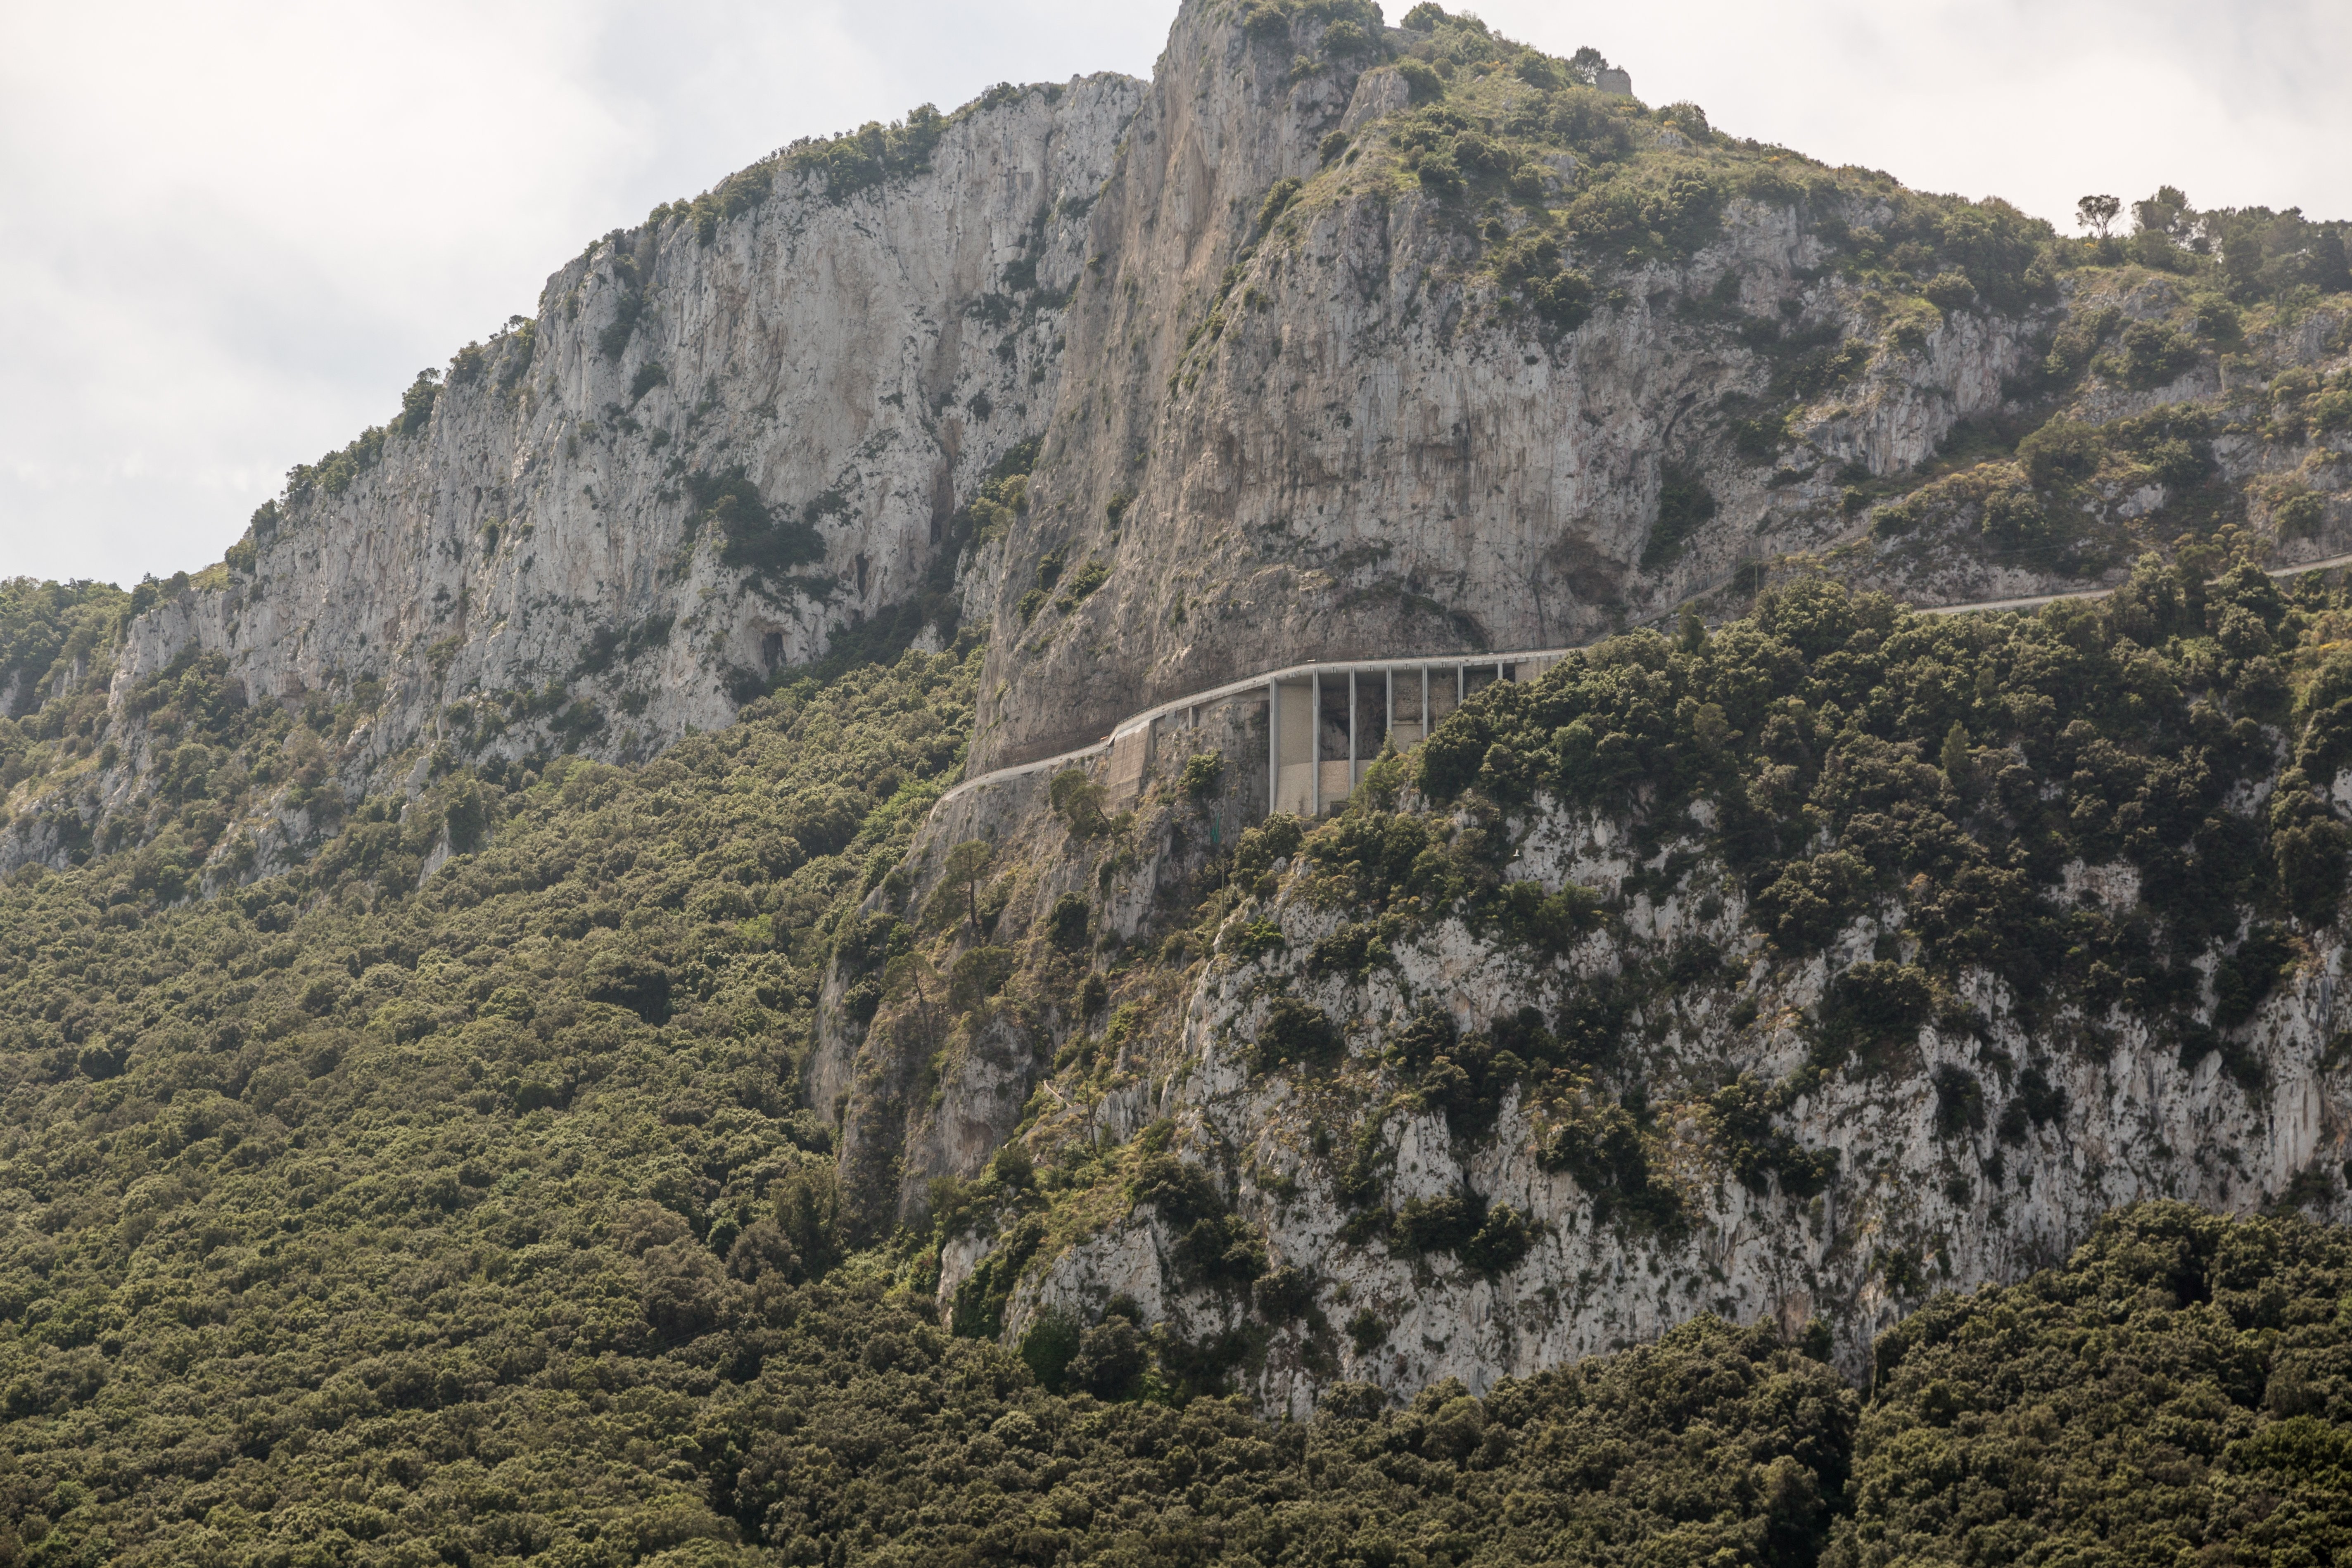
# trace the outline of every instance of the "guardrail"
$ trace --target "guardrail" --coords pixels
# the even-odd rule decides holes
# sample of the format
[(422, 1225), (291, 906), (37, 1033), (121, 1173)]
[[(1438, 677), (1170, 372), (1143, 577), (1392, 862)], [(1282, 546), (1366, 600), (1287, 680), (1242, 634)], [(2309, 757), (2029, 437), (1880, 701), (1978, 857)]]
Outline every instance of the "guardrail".
[[(1443, 716), (1431, 710), (1428, 683), (1433, 671), (1450, 671), (1455, 675), (1454, 700), (1446, 710), (1467, 698), (1471, 673), (1493, 668), (1496, 679), (1528, 679), (1507, 673), (1517, 667), (1533, 666), (1535, 673), (1592, 643), (1557, 648), (1499, 653), (1454, 654), (1380, 659), (1312, 661), (1248, 677), (1154, 706), (1119, 721), (1102, 740), (1051, 757), (995, 770), (961, 782), (943, 794), (933, 809), (971, 791), (1031, 774), (1074, 765), (1108, 752), (1118, 755), (1122, 740), (1131, 740), (1139, 774), (1144, 738), (1152, 724), (1177, 713), (1264, 689), (1269, 700), (1268, 810), (1273, 812), (1296, 796), (1312, 816), (1324, 805), (1324, 766), (1344, 766), (1347, 789), (1360, 778), (1354, 720), (1358, 710), (1356, 691), (1349, 691), (1349, 756), (1327, 762), (1319, 754), (1321, 681), (1328, 675), (1347, 675), (1351, 682), (1367, 671), (1389, 677), (1388, 729), (1396, 731), (1392, 677), (1399, 671), (1417, 671), (1423, 683), (1416, 742)], [(1917, 614), (1941, 615), (2036, 609), (2060, 601), (2103, 598), (2116, 591), (2113, 587), (1947, 605), (1912, 606)], [(1309, 686), (1307, 731), (1311, 753), (1303, 760), (1285, 762), (1282, 715), (1282, 687)], [(2279, 578), (2352, 565), (2352, 553), (2264, 570)], [(1285, 769), (1294, 770), (1294, 788), (1284, 790)], [(1301, 795), (1297, 768), (1306, 767)]]

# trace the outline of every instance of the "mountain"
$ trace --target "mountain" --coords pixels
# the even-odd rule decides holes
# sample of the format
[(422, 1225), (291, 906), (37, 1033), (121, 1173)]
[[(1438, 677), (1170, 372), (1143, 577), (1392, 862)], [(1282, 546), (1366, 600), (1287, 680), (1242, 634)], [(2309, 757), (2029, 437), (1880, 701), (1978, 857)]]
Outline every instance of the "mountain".
[[(521, 318), (411, 386), (395, 418), (291, 475), (222, 564), (170, 583), (0, 584), (0, 1409), (10, 1441), (0, 1560), (1611, 1562), (1652, 1550), (1781, 1563), (2073, 1550), (2086, 1528), (2171, 1554), (2255, 1539), (2330, 1552), (2351, 1027), (2338, 993), (2352, 850), (2352, 600), (2331, 564), (2351, 529), (2352, 295), (2342, 224), (2149, 197), (2127, 237), (2067, 238), (2005, 205), (1924, 195), (1643, 104), (1598, 55), (1555, 60), (1425, 4), (1391, 26), (1360, 0), (1187, 3), (1150, 83), (1088, 77), (796, 145), (590, 247)], [(2070, 1500), (2092, 1467), (2141, 1477), (2089, 1513)], [(1937, 610), (2074, 593), (2018, 612)]]

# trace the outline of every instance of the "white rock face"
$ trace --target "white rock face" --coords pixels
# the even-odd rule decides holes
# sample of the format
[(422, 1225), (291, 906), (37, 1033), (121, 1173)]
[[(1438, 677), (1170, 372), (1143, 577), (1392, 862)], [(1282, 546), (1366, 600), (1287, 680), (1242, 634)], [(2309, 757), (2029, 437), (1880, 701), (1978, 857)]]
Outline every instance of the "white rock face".
[[(607, 759), (643, 757), (688, 731), (732, 721), (731, 679), (820, 656), (833, 633), (913, 597), (945, 544), (948, 519), (1000, 457), (1045, 428), (1060, 387), (1066, 299), (1086, 259), (1084, 215), (1108, 174), (1143, 88), (1108, 74), (1019, 92), (954, 122), (919, 172), (832, 199), (821, 176), (760, 171), (751, 205), (703, 237), (688, 216), (608, 236), (549, 279), (537, 321), (461, 360), (422, 428), (383, 437), (380, 458), (334, 495), (321, 482), (290, 501), (277, 527), (257, 526), (252, 561), (220, 587), (188, 590), (136, 619), (113, 676), (116, 699), (192, 648), (224, 655), (252, 701), (374, 692), (377, 710), (341, 763), (349, 790), (389, 788), (422, 750), (446, 744), (461, 755), (517, 755), (564, 742)], [(740, 468), (774, 515), (815, 522), (824, 552), (790, 586), (726, 564), (719, 528), (698, 526), (693, 480)], [(100, 808), (137, 787), (134, 767), (98, 793)], [(0, 862), (39, 853), (21, 841)]]
[[(1584, 640), (1721, 584), (1751, 554), (1822, 547), (1855, 531), (1837, 507), (1843, 464), (1891, 475), (1931, 453), (1955, 423), (2001, 406), (2004, 383), (2033, 361), (2044, 317), (1956, 309), (1913, 350), (1882, 342), (1864, 293), (1829, 271), (1794, 209), (1735, 200), (1719, 239), (1686, 262), (1612, 272), (1592, 319), (1563, 335), (1501, 311), (1467, 222), (1423, 193), (1328, 175), (1261, 237), (1260, 206), (1277, 179), (1314, 180), (1329, 133), (1372, 146), (1409, 96), (1391, 68), (1352, 75), (1343, 62), (1299, 80), (1291, 63), (1314, 34), (1256, 41), (1212, 6), (1186, 5), (1092, 224), (1091, 263), (1069, 317), (1070, 362), (1027, 517), (1006, 542), (998, 605), (1015, 600), (1048, 553), (1107, 564), (1108, 583), (1066, 617), (1050, 610), (1026, 628), (1000, 618), (982, 686), (976, 769), (1052, 754), (1146, 706), (1268, 668), (1311, 659), (1558, 647)], [(1818, 478), (1771, 489), (1772, 472), (1724, 449), (1720, 400), (1766, 390), (1772, 364), (1693, 314), (1727, 279), (1741, 316), (1853, 338), (1870, 348), (1868, 367), (1801, 421), (1799, 457)], [(1706, 485), (1716, 513), (1680, 550), (1643, 563), (1670, 465)]]
[[(1479, 939), (1454, 921), (1403, 944), (1363, 982), (1313, 973), (1303, 959), (1347, 914), (1309, 909), (1288, 882), (1264, 911), (1282, 925), (1287, 952), (1244, 963), (1213, 959), (1187, 999), (1180, 1045), (1169, 1059), (1136, 1065), (1115, 1137), (1169, 1115), (1182, 1157), (1204, 1163), (1266, 1248), (1269, 1266), (1305, 1270), (1332, 1331), (1366, 1311), (1382, 1331), (1376, 1345), (1297, 1325), (1277, 1331), (1254, 1391), (1266, 1407), (1302, 1415), (1335, 1377), (1371, 1382), (1401, 1395), (1450, 1375), (1472, 1388), (1645, 1339), (1704, 1311), (1799, 1331), (1816, 1315), (1831, 1324), (1839, 1364), (1859, 1375), (1872, 1339), (1931, 1289), (1969, 1289), (2059, 1261), (2111, 1206), (2160, 1195), (2242, 1214), (2275, 1200), (2303, 1171), (2334, 1169), (2352, 1152), (2352, 1073), (2328, 1051), (2346, 1024), (2340, 946), (2315, 953), (2231, 1038), (2261, 1069), (2262, 1088), (2242, 1088), (2213, 1053), (2190, 1060), (2130, 1015), (2063, 1017), (2070, 1037), (2104, 1037), (2105, 1054), (2058, 1048), (2019, 1016), (1997, 975), (1968, 975), (1961, 998), (1982, 1016), (1981, 1035), (1929, 1026), (1880, 1074), (1835, 1073), (1781, 1118), (1805, 1150), (1836, 1152), (1837, 1175), (1812, 1199), (1742, 1186), (1696, 1108), (1714, 1086), (1744, 1073), (1774, 1083), (1806, 1061), (1803, 1010), (1901, 914), (1893, 904), (1854, 925), (1823, 958), (1780, 964), (1740, 936), (1737, 898), (1706, 919), (1695, 907), (1721, 874), (1703, 862), (1663, 905), (1633, 898), (1622, 923), (1642, 945), (1704, 938), (1729, 943), (1720, 978), (1648, 1004), (1627, 1026), (1630, 1078), (1646, 1083), (1686, 1224), (1664, 1232), (1597, 1216), (1593, 1195), (1538, 1159), (1543, 1122), (1514, 1091), (1489, 1135), (1457, 1142), (1441, 1114), (1381, 1109), (1403, 1084), (1379, 1056), (1419, 1006), (1442, 1007), (1469, 1034), (1532, 1004), (1549, 1015), (1570, 984), (1614, 971), (1629, 939), (1597, 934), (1557, 963)], [(1174, 1260), (1181, 1232), (1147, 1206), (1032, 1268), (1006, 1313), (1010, 1343), (1048, 1306), (1092, 1321), (1119, 1294), (1188, 1339), (1202, 1340), (1246, 1321), (1238, 1295), (1187, 1284)], [(1387, 1206), (1465, 1191), (1529, 1216), (1534, 1243), (1522, 1261), (1489, 1277), (1443, 1253), (1417, 1258), (1380, 1240), (1349, 1241), (1332, 1156), (1369, 1109), (1388, 1154), (1380, 1202)], [(1349, 1060), (1330, 1075), (1248, 1072), (1244, 1056), (1273, 995), (1306, 999), (1347, 1026)], [(1515, 872), (1555, 889), (1567, 879), (1612, 890), (1633, 868), (1607, 828), (1551, 804)], [(1981, 1088), (1982, 1115), (1938, 1119), (1937, 1068), (1958, 1069)], [(2000, 1122), (2029, 1068), (2064, 1096), (2063, 1111)], [(2066, 889), (2128, 899), (2137, 884), (2128, 868), (2074, 867)], [(968, 1244), (946, 1261), (945, 1300), (982, 1256)], [(2316, 1184), (2340, 1209), (2341, 1185)]]

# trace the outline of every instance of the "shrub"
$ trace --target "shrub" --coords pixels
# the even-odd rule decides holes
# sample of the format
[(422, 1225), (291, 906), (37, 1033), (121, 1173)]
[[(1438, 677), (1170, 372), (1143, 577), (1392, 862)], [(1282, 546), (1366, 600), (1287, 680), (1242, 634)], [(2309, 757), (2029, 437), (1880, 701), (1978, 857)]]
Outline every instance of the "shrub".
[(1194, 753), (1188, 759), (1180, 779), (1180, 787), (1186, 796), (1196, 801), (1205, 800), (1222, 792), (1224, 773), (1224, 759), (1221, 752)]
[(1270, 1004), (1250, 1055), (1251, 1070), (1263, 1074), (1293, 1065), (1311, 1069), (1328, 1068), (1345, 1056), (1345, 1039), (1325, 1013), (1292, 996), (1279, 996)]
[(1591, 318), (1597, 294), (1590, 277), (1569, 267), (1556, 237), (1547, 229), (1530, 227), (1497, 250), (1492, 262), (1499, 291), (1516, 307), (1527, 309), (1550, 335), (1573, 331)]
[(1433, 102), (1443, 98), (1444, 93), (1444, 81), (1429, 64), (1417, 58), (1409, 58), (1399, 61), (1394, 68), (1408, 87), (1411, 101), (1417, 103)]
[(1023, 1336), (1019, 1349), (1021, 1359), (1042, 1387), (1053, 1394), (1061, 1394), (1076, 1381), (1072, 1364), (1081, 1354), (1081, 1329), (1067, 1312), (1055, 1306), (1041, 1310)]
[(1938, 1137), (1949, 1139), (1967, 1131), (1980, 1131), (1985, 1123), (1983, 1087), (1976, 1075), (1952, 1063), (1939, 1064), (1931, 1078), (1936, 1095), (1935, 1122)]
[(1596, 890), (1570, 883), (1556, 894), (1546, 895), (1538, 884), (1517, 881), (1502, 889), (1493, 910), (1500, 930), (1554, 956), (1563, 955), (1582, 937), (1600, 927), (1601, 897)]
[(1314, 1306), (1317, 1287), (1311, 1275), (1294, 1265), (1271, 1271), (1257, 1280), (1253, 1294), (1259, 1314), (1272, 1323), (1286, 1323), (1304, 1318)]
[(2298, 489), (2290, 491), (2273, 504), (2270, 515), (2276, 530), (2283, 537), (2313, 537), (2320, 531), (2326, 517), (2325, 501), (2319, 494), (2307, 489)]
[(2027, 436), (2020, 444), (2019, 458), (2035, 485), (2054, 488), (2085, 480), (2096, 470), (2104, 456), (2104, 443), (2096, 427), (2056, 417)]
[(1049, 786), (1049, 805), (1055, 815), (1063, 819), (1074, 837), (1086, 838), (1108, 831), (1110, 823), (1103, 808), (1105, 791), (1103, 785), (1092, 780), (1083, 767), (1069, 767), (1055, 774)]
[(1058, 897), (1041, 924), (1048, 942), (1055, 948), (1066, 953), (1083, 950), (1088, 941), (1091, 910), (1087, 899), (1076, 893), (1064, 893)]
[(1832, 1067), (1859, 1051), (1868, 1067), (1879, 1067), (1889, 1054), (1911, 1045), (1933, 1012), (1934, 995), (1928, 975), (1918, 967), (1888, 961), (1871, 961), (1853, 966), (1831, 983), (1821, 1006), (1817, 1058)]
[(1136, 1325), (1125, 1316), (1110, 1315), (1081, 1336), (1076, 1354), (1068, 1365), (1069, 1384), (1101, 1400), (1116, 1402), (1132, 1399), (1140, 1394), (1150, 1362), (1148, 1346)]
[(1484, 1203), (1472, 1194), (1456, 1192), (1444, 1192), (1429, 1197), (1410, 1199), (1399, 1207), (1396, 1222), (1397, 1234), (1410, 1250), (1423, 1254), (1460, 1251), (1478, 1235), (1486, 1218)]
[(1851, 853), (1843, 849), (1789, 863), (1776, 879), (1757, 895), (1753, 904), (1758, 922), (1781, 951), (1793, 955), (1817, 950), (1829, 942), (1864, 908), (1870, 881), (1867, 868)]
[(2215, 1025), (2223, 1029), (2234, 1028), (2251, 1020), (2259, 1007), (2294, 964), (2295, 955), (2284, 932), (2270, 924), (2256, 924), (2241, 945), (2217, 967), (2213, 981)]
[(1056, 607), (1067, 614), (1107, 582), (1111, 571), (1109, 564), (1097, 558), (1090, 557), (1082, 568), (1068, 580), (1062, 594), (1055, 601)]
[(1274, 182), (1268, 190), (1257, 212), (1255, 226), (1255, 234), (1261, 237), (1270, 229), (1297, 197), (1301, 188), (1301, 183), (1297, 177), (1286, 176)]
[(1509, 1205), (1497, 1205), (1489, 1209), (1475, 1233), (1460, 1250), (1464, 1264), (1485, 1274), (1499, 1275), (1509, 1271), (1524, 1259), (1532, 1247), (1533, 1229), (1526, 1214)]
[(2199, 356), (2194, 342), (2159, 322), (2136, 321), (2126, 327), (2121, 334), (2118, 352), (2103, 366), (2127, 385), (2138, 389), (2150, 389), (2168, 384), (2196, 365)]
[[(887, 124), (870, 121), (856, 131), (831, 138), (796, 142), (781, 154), (785, 167), (796, 174), (823, 180), (826, 198), (837, 204), (892, 179), (903, 178), (928, 170), (929, 155), (951, 121), (928, 103), (910, 110), (904, 120)], [(983, 107), (1016, 95), (993, 89), (983, 99)], [(762, 196), (767, 177), (763, 169), (759, 181)], [(746, 192), (744, 205), (757, 199)]]
[(1969, 307), (1976, 298), (1975, 288), (1965, 273), (1955, 270), (1946, 270), (1930, 279), (1921, 289), (1921, 293), (1939, 310), (1948, 313)]
[(685, 483), (696, 510), (689, 526), (697, 529), (715, 524), (722, 538), (721, 559), (729, 566), (764, 576), (823, 560), (825, 552), (821, 534), (805, 521), (772, 513), (741, 468), (737, 467), (714, 474), (689, 476)]
[(426, 428), (437, 400), (441, 374), (437, 369), (429, 368), (419, 372), (415, 381), (403, 395), (401, 412), (392, 422), (392, 430), (402, 435), (415, 434)]

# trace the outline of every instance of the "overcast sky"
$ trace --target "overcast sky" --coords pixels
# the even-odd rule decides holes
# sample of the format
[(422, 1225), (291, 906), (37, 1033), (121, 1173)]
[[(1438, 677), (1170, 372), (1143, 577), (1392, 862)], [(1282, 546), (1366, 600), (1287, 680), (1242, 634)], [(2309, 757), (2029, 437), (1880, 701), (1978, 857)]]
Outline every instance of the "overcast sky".
[[(704, 187), (793, 138), (893, 117), (923, 100), (950, 109), (997, 79), (1049, 80), (1101, 68), (1149, 74), (1175, 3), (1094, 0), (121, 0), (101, 7), (0, 0), (0, 572), (131, 581), (215, 562), (284, 474), (390, 416), (414, 374), (534, 305), (543, 277), (593, 237)], [(1889, 171), (1917, 188), (2003, 196), (2065, 226), (2076, 196), (2095, 189), (2132, 199), (2172, 182), (2200, 205), (2301, 205), (2311, 216), (2352, 216), (2352, 4), (2331, 0), (1689, 0), (1670, 8), (1492, 0), (1479, 10), (1497, 29), (1563, 55), (1588, 42), (1627, 68), (1644, 100), (1696, 100), (1719, 129)]]

